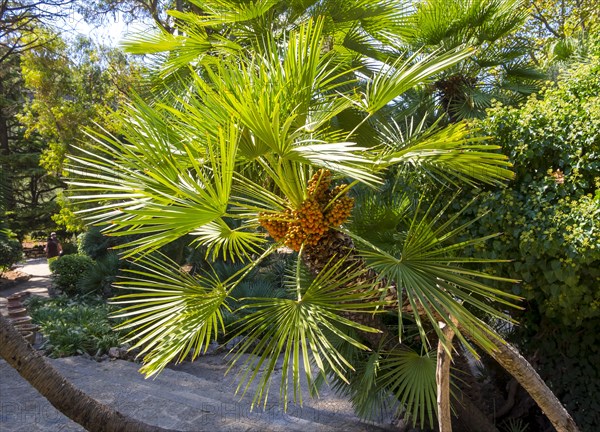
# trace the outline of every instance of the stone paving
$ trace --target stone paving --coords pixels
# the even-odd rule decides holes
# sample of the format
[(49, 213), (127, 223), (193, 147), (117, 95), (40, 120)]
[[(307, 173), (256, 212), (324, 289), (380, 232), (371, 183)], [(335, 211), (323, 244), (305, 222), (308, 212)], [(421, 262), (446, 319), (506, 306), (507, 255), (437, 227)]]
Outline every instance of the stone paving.
[[(243, 397), (235, 396), (236, 383), (233, 376), (224, 377), (227, 366), (223, 353), (202, 357), (194, 363), (186, 362), (165, 370), (155, 379), (146, 379), (138, 372), (139, 364), (122, 360), (98, 361), (82, 357), (74, 357), (50, 360), (71, 382), (97, 400), (145, 422), (174, 430), (223, 432), (251, 431), (332, 432), (337, 431), (356, 432), (400, 430), (388, 419), (374, 424), (362, 422), (354, 415), (350, 402), (327, 388), (323, 389), (318, 399), (305, 398), (303, 407), (291, 404), (285, 413), (278, 402), (279, 393), (276, 381), (266, 407), (251, 409), (252, 392)], [(0, 360), (0, 432), (34, 432), (83, 431), (82, 427), (65, 417), (23, 379), (4, 360)], [(47, 295), (48, 275), (46, 266), (39, 260), (32, 260), (21, 270), (33, 275), (31, 280), (9, 290), (1, 291), (0, 296), (5, 297), (15, 292), (27, 290), (37, 295)]]

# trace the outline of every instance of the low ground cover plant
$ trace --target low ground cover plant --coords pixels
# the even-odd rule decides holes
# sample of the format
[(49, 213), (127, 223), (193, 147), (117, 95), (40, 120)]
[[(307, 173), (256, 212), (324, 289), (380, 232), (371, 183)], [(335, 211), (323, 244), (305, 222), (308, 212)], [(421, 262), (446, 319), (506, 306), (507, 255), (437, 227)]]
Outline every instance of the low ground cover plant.
[(91, 296), (81, 297), (70, 297), (62, 295), (57, 297), (48, 299), (37, 297), (33, 297), (26, 302), (33, 322), (40, 326), (40, 332), (45, 336), (45, 341), (42, 347), (50, 357), (63, 357), (82, 354), (86, 353), (93, 356), (100, 356), (107, 353), (110, 348), (119, 345), (120, 334), (110, 326), (116, 323), (108, 316), (114, 309), (100, 297)]

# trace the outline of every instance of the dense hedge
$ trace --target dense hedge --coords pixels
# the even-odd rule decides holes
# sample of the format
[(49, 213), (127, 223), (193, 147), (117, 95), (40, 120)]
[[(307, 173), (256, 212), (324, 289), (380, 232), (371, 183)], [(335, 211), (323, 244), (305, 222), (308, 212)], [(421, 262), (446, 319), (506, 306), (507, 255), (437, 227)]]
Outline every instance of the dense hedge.
[(515, 164), (516, 180), (507, 189), (486, 193), (480, 212), (491, 211), (479, 224), (481, 234), (500, 230), (506, 235), (492, 243), (491, 256), (515, 260), (504, 269), (511, 276), (523, 281), (514, 291), (536, 302), (545, 317), (561, 321), (564, 325), (578, 325), (588, 319), (600, 317), (600, 95), (600, 62), (591, 62), (574, 68), (557, 86), (548, 88), (542, 95), (543, 99), (532, 98), (521, 110), (499, 106), (491, 110), (487, 119), (481, 123), (485, 133), (494, 137)]
[(479, 257), (508, 259), (512, 261), (495, 268), (496, 273), (523, 281), (508, 288), (525, 298), (524, 311), (518, 316), (521, 326), (513, 336), (515, 342), (534, 360), (545, 379), (573, 414), (583, 431), (600, 431), (600, 367), (600, 258), (600, 56), (592, 57), (588, 61), (575, 65), (564, 74), (556, 85), (550, 86), (519, 109), (497, 106), (490, 110), (488, 118), (478, 123), (483, 133), (499, 144), (514, 164), (516, 179), (505, 189), (484, 192), (477, 210), (482, 217), (473, 227), (473, 234), (482, 235), (499, 232), (505, 233), (474, 253)]

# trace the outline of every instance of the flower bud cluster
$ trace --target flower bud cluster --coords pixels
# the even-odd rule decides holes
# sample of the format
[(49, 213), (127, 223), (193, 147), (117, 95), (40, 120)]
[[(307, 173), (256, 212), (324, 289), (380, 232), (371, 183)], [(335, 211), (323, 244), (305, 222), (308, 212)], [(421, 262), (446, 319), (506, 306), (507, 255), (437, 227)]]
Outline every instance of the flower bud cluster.
[(332, 178), (329, 170), (321, 169), (308, 181), (307, 198), (298, 209), (287, 209), (279, 213), (259, 213), (259, 222), (277, 242), (283, 239), (285, 245), (298, 252), (303, 243), (309, 246), (315, 246), (326, 232), (332, 227), (340, 226), (350, 216), (354, 203), (354, 199), (347, 196), (346, 185), (339, 185), (330, 189)]

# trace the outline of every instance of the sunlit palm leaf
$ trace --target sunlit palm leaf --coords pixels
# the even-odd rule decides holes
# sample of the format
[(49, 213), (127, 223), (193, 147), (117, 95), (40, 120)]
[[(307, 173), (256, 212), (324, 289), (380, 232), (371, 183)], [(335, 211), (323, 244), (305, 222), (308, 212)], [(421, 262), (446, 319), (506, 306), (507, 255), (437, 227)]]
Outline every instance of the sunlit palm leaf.
[[(246, 340), (241, 343), (232, 364), (243, 362), (244, 366), (238, 390), (248, 391), (252, 382), (260, 376), (253, 404), (266, 403), (274, 371), (279, 362), (279, 356), (283, 356), (280, 389), (282, 403), (287, 406), (289, 395), (290, 379), (294, 401), (302, 402), (300, 383), (303, 373), (310, 389), (314, 387), (313, 364), (320, 373), (330, 370), (343, 380), (346, 372), (354, 367), (336, 348), (328, 335), (332, 333), (347, 343), (364, 350), (368, 348), (345, 332), (345, 328), (349, 327), (368, 332), (378, 332), (374, 329), (354, 322), (344, 316), (346, 312), (373, 313), (380, 304), (378, 290), (369, 285), (357, 285), (351, 283), (364, 274), (364, 270), (350, 268), (341, 261), (327, 265), (317, 277), (311, 278), (303, 268), (299, 257), (295, 272), (287, 281), (287, 289), (293, 292), (293, 299), (246, 299), (252, 302), (247, 306), (256, 311), (243, 319), (239, 324), (239, 334), (246, 334)], [(253, 354), (245, 358), (246, 353)]]
[(213, 276), (192, 276), (182, 271), (177, 264), (162, 256), (158, 257), (146, 256), (136, 262), (134, 269), (128, 270), (115, 286), (135, 292), (116, 297), (112, 303), (124, 306), (114, 317), (127, 319), (116, 328), (130, 330), (126, 340), (133, 343), (133, 348), (139, 348), (145, 362), (141, 370), (149, 376), (159, 373), (171, 360), (181, 361), (191, 352), (194, 358), (207, 348), (209, 343), (217, 338), (219, 331), (224, 331), (222, 312), (227, 309), (226, 303), (230, 287)]
[(144, 234), (144, 236), (125, 245), (131, 248), (128, 254), (133, 255), (139, 252), (147, 253), (223, 216), (227, 209), (235, 167), (238, 138), (236, 126), (216, 131), (217, 140), (208, 139), (202, 151), (185, 144), (191, 137), (168, 142), (169, 135), (155, 140), (156, 130), (151, 129), (159, 122), (160, 126), (167, 120), (141, 103), (142, 112), (124, 133), (132, 141), (136, 141), (135, 147), (109, 136), (98, 135), (93, 151), (81, 150), (87, 157), (72, 157), (68, 170), (80, 179), (70, 182), (75, 192), (73, 199), (97, 202), (107, 202), (112, 211), (107, 215), (105, 206), (99, 206), (86, 218), (99, 222), (110, 221), (112, 235)]
[(456, 330), (457, 337), (470, 348), (470, 345), (448, 317), (456, 317), (459, 322), (473, 330), (473, 335), (482, 345), (492, 349), (490, 338), (499, 337), (491, 332), (487, 326), (465, 307), (464, 303), (483, 312), (487, 315), (503, 320), (511, 321), (508, 315), (494, 307), (493, 303), (515, 308), (513, 301), (519, 301), (519, 297), (493, 288), (480, 281), (486, 279), (501, 280), (514, 283), (515, 281), (497, 277), (461, 266), (491, 261), (474, 259), (457, 255), (467, 247), (487, 240), (489, 237), (464, 241), (453, 241), (462, 234), (469, 224), (451, 228), (461, 213), (455, 213), (442, 222), (450, 203), (436, 214), (432, 215), (433, 205), (423, 216), (417, 208), (412, 219), (407, 224), (406, 232), (399, 238), (402, 242), (399, 248), (394, 247), (389, 252), (352, 233), (348, 232), (358, 243), (364, 245), (360, 250), (370, 266), (383, 278), (396, 282), (398, 290), (400, 314), (405, 300), (409, 304), (425, 345), (427, 345), (426, 330), (422, 315), (428, 320), (442, 341), (446, 341), (436, 322), (442, 320)]
[(217, 260), (219, 259), (235, 261), (237, 259), (250, 259), (252, 254), (260, 252), (260, 247), (266, 240), (263, 234), (256, 232), (258, 223), (251, 224), (238, 228), (232, 228), (223, 220), (221, 219), (202, 226), (189, 234), (197, 237), (197, 242), (201, 245), (207, 246), (207, 256), (210, 255), (212, 260)]
[(441, 129), (435, 126), (421, 134), (417, 135), (407, 142), (393, 142), (401, 133), (394, 132), (398, 127), (390, 125), (388, 130), (383, 132), (382, 140), (392, 147), (400, 147), (389, 152), (383, 159), (383, 163), (388, 165), (409, 166), (426, 171), (435, 178), (446, 180), (456, 179), (469, 184), (478, 183), (499, 184), (514, 177), (514, 173), (508, 169), (512, 165), (503, 154), (497, 152), (498, 146), (487, 144), (487, 138), (473, 136), (465, 123), (457, 123)]
[(268, 12), (272, 7), (278, 3), (278, 0), (266, 0), (246, 1), (242, 2), (221, 0), (191, 0), (191, 2), (201, 8), (204, 13), (200, 14), (192, 12), (181, 12), (174, 10), (169, 11), (170, 15), (182, 21), (187, 24), (200, 27), (217, 26), (236, 23), (251, 20)]
[(391, 65), (382, 65), (380, 71), (367, 85), (363, 103), (365, 112), (372, 114), (380, 110), (408, 90), (417, 85), (422, 84), (441, 72), (472, 55), (473, 51), (469, 49), (464, 49), (440, 54), (433, 53), (420, 59), (418, 53), (411, 56), (408, 60), (400, 59)]

